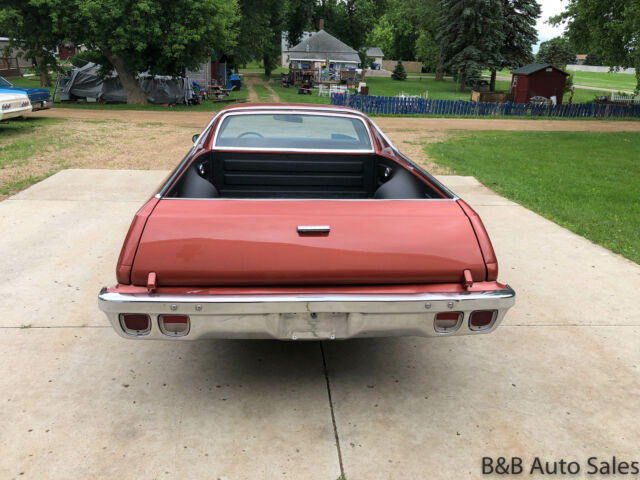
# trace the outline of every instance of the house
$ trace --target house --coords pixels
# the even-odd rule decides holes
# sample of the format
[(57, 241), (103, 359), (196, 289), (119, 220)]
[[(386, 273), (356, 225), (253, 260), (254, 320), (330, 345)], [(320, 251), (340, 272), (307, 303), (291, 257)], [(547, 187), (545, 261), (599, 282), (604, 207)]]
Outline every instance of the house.
[(21, 69), (30, 68), (34, 65), (31, 60), (20, 55), (20, 53), (15, 49), (9, 52), (9, 56), (5, 57), (4, 54), (4, 49), (9, 46), (9, 37), (0, 37), (0, 76), (12, 77), (17, 76), (21, 76)]
[(297, 45), (289, 50), (289, 61), (290, 69), (319, 70), (325, 67), (337, 71), (344, 69), (354, 69), (360, 64), (360, 58), (357, 51), (326, 32), (321, 21), (320, 28), (317, 32), (302, 41)]
[(587, 59), (588, 55), (589, 54), (577, 54), (576, 57), (576, 62), (575, 60), (576, 65), (583, 65)]
[(366, 56), (372, 58), (376, 65), (375, 69), (379, 69), (381, 67), (384, 56), (383, 52), (380, 48), (376, 47), (371, 47), (366, 50)]
[(569, 74), (550, 64), (529, 64), (512, 71), (511, 92), (514, 98), (514, 103), (528, 103), (532, 97), (544, 97), (548, 99), (555, 96), (557, 104), (561, 104), (564, 90), (566, 83), (566, 78)]
[[(281, 45), (281, 52), (280, 63), (283, 68), (288, 68), (290, 60), (289, 59), (289, 53), (290, 49), (294, 46), (289, 43), (288, 36), (288, 32), (282, 32)], [(305, 40), (312, 36), (314, 32), (302, 32), (301, 42)]]

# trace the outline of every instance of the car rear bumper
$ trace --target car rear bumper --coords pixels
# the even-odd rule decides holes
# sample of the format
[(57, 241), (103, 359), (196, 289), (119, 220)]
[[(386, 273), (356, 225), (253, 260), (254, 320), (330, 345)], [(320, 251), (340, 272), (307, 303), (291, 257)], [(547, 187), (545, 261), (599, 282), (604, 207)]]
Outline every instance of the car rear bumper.
[(52, 107), (52, 102), (49, 100), (36, 100), (32, 102), (33, 111), (43, 110), (44, 109), (48, 109)]
[[(237, 294), (218, 294), (214, 295), (161, 293), (124, 293), (104, 288), (99, 295), (99, 308), (106, 314), (117, 333), (125, 338), (146, 339), (193, 340), (207, 338), (266, 339), (299, 340), (341, 339), (362, 337), (407, 336), (443, 336), (488, 333), (498, 327), (507, 311), (515, 302), (515, 292), (508, 286), (487, 282), (492, 284), (493, 289), (482, 289), (482, 283), (476, 283), (472, 291), (456, 291), (405, 293), (325, 293)], [(172, 336), (162, 333), (159, 324), (159, 315), (185, 315), (189, 317), (188, 333), (183, 336)], [(126, 333), (121, 322), (121, 314), (147, 314), (150, 320), (150, 330), (139, 335)], [(456, 328), (443, 334), (435, 329), (434, 320), (438, 312), (460, 312), (462, 316)], [(471, 329), (469, 321), (472, 311), (496, 310), (491, 324), (480, 330)]]
[(22, 107), (9, 109), (4, 111), (0, 112), (0, 120), (5, 120), (9, 119), (28, 115), (32, 110), (31, 106), (26, 107)]

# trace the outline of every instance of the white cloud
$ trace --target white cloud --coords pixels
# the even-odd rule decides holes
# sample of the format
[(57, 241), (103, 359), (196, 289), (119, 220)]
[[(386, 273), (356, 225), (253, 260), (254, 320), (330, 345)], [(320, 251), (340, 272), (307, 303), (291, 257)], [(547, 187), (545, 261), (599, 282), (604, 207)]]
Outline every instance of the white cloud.
[(546, 23), (550, 17), (563, 12), (566, 6), (565, 2), (561, 0), (538, 0), (542, 9), (542, 13), (537, 22), (538, 38), (538, 43), (534, 47), (534, 52), (537, 52), (540, 42), (548, 40), (562, 34), (564, 29), (563, 25), (553, 26)]

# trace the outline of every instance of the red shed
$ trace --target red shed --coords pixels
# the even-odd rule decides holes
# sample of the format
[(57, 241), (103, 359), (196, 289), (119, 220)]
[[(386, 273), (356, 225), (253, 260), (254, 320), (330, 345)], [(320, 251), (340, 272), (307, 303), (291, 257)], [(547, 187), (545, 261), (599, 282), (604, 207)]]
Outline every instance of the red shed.
[(566, 84), (566, 78), (569, 74), (550, 64), (530, 64), (512, 71), (511, 92), (513, 95), (515, 103), (528, 103), (531, 97), (540, 96), (547, 98), (556, 97), (558, 105), (562, 103), (563, 92)]

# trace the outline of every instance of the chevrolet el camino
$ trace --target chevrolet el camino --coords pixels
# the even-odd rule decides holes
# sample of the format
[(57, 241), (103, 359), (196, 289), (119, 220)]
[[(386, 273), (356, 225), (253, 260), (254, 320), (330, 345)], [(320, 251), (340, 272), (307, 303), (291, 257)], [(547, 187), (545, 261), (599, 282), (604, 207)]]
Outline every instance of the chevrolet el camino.
[(475, 211), (431, 175), (403, 156), (367, 115), (341, 107), (278, 104), (234, 106), (221, 110), (199, 136), (194, 136), (194, 146), (161, 187), (136, 213), (124, 242), (116, 267), (117, 284), (99, 292), (99, 306), (119, 335), (131, 339), (266, 338), (288, 340), (338, 339), (385, 336), (445, 336), (489, 333), (498, 326), (516, 299), (511, 287), (498, 281), (498, 263), (487, 232)]

